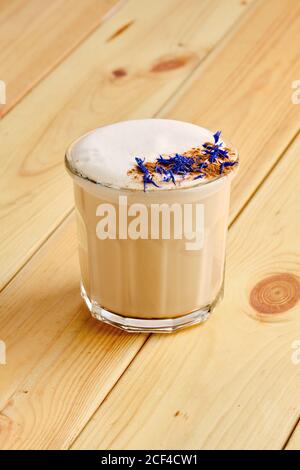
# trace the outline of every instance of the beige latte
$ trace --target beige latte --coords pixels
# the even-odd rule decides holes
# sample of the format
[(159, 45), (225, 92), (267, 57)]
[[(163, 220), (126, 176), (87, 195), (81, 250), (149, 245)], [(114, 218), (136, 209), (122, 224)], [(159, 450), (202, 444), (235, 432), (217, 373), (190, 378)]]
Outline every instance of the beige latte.
[[(74, 179), (75, 205), (78, 225), (79, 251), (83, 295), (93, 316), (133, 331), (170, 331), (205, 319), (222, 293), (231, 180), (235, 172), (230, 166), (236, 161), (236, 153), (221, 152), (227, 147), (222, 143), (215, 151), (213, 134), (202, 128), (190, 124), (166, 120), (140, 120), (116, 124), (94, 131), (73, 144), (67, 153), (67, 166)], [(197, 156), (193, 160), (184, 159), (192, 154)], [(198, 150), (204, 143), (203, 154)], [(110, 128), (107, 134), (100, 130)]]

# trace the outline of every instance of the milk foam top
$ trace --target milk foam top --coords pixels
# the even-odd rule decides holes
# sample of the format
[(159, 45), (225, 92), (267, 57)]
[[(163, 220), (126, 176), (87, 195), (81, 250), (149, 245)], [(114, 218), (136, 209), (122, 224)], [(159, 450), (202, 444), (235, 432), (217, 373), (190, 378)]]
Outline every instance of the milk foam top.
[[(67, 153), (66, 158), (69, 169), (76, 174), (97, 183), (117, 188), (138, 188), (143, 189), (141, 182), (135, 180), (127, 173), (135, 164), (135, 158), (139, 157), (148, 161), (154, 161), (161, 155), (170, 155), (184, 152), (191, 148), (200, 146), (207, 142), (213, 142), (213, 133), (206, 129), (193, 124), (174, 120), (162, 119), (142, 119), (125, 121), (95, 129), (72, 144)], [(188, 180), (185, 184), (192, 184)], [(170, 187), (172, 183), (163, 187)]]

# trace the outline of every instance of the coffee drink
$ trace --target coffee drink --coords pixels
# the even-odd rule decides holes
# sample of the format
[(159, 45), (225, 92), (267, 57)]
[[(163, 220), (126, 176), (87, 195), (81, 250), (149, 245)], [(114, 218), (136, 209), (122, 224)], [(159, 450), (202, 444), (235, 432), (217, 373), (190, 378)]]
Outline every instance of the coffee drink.
[(219, 133), (214, 133), (195, 125), (178, 121), (159, 119), (145, 119), (122, 122), (97, 129), (82, 137), (71, 145), (66, 154), (66, 165), (74, 180), (75, 204), (78, 225), (79, 253), (82, 281), (82, 295), (94, 317), (129, 331), (149, 331), (168, 332), (203, 321), (207, 318), (223, 291), (225, 251), (231, 181), (238, 165), (237, 153), (222, 141)]

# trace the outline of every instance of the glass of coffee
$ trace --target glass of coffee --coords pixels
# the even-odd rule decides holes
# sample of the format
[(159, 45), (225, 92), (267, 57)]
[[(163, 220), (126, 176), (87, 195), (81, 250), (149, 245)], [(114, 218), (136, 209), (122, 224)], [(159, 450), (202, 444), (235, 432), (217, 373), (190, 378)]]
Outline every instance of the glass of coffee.
[(144, 119), (121, 122), (96, 129), (78, 139), (68, 148), (65, 159), (66, 166), (73, 179), (79, 242), (79, 255), (81, 271), (81, 294), (92, 316), (102, 321), (131, 332), (172, 332), (178, 329), (200, 323), (207, 319), (223, 293), (225, 253), (231, 181), (238, 167), (238, 153), (223, 142), (220, 132), (213, 133), (207, 129), (188, 123), (164, 119)]

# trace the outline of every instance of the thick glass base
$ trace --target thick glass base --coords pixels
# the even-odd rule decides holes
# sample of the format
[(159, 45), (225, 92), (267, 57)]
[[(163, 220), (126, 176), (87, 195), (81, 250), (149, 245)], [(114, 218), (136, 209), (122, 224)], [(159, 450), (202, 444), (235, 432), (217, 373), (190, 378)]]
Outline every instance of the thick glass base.
[(129, 332), (136, 333), (171, 333), (183, 328), (190, 327), (201, 323), (207, 320), (216, 305), (223, 295), (223, 287), (212, 304), (204, 307), (189, 314), (174, 318), (148, 319), (126, 317), (109, 311), (103, 308), (96, 303), (90, 300), (83, 285), (81, 283), (81, 295), (85, 302), (92, 316), (98, 320)]

